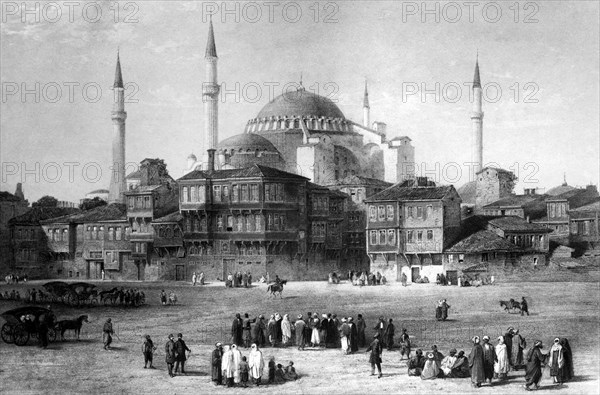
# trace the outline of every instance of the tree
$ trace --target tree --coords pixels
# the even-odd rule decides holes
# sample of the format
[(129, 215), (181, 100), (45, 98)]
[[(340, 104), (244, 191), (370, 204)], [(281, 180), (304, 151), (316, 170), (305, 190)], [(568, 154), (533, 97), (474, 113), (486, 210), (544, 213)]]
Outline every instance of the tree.
[(106, 201), (96, 196), (92, 199), (87, 199), (87, 198), (83, 200), (79, 207), (81, 210), (89, 210), (102, 206), (107, 205)]
[(58, 199), (55, 198), (51, 196), (46, 195), (42, 197), (37, 201), (32, 204), (32, 208), (41, 207), (57, 207), (58, 205)]

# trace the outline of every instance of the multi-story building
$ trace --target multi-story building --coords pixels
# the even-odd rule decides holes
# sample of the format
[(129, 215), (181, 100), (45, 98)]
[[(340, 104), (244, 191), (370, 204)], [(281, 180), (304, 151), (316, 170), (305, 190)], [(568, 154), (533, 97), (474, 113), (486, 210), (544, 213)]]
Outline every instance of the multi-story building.
[(569, 211), (570, 242), (575, 245), (581, 244), (586, 254), (591, 255), (600, 255), (600, 198), (594, 202)]
[(569, 235), (569, 224), (570, 226), (569, 216), (570, 210), (578, 208), (593, 202), (600, 196), (595, 185), (590, 185), (585, 188), (576, 188), (555, 196), (550, 197), (546, 200), (547, 210), (547, 216), (534, 221), (545, 226), (553, 231), (551, 235), (552, 239), (562, 239), (567, 240)]
[(51, 207), (37, 207), (29, 210), (25, 213), (9, 220), (10, 239), (10, 254), (13, 264), (11, 268), (14, 272), (25, 274), (32, 278), (43, 277), (46, 273), (46, 262), (52, 258), (53, 252), (48, 248), (48, 242), (55, 239), (68, 239), (68, 233), (64, 233), (62, 230), (47, 234), (42, 229), (41, 222), (48, 219), (75, 213), (80, 210), (73, 208)]
[(516, 216), (524, 219), (528, 219), (532, 220), (542, 218), (546, 213), (546, 204), (545, 200), (548, 196), (544, 195), (527, 194), (523, 195), (511, 195), (482, 207), (481, 215), (488, 216)]
[(0, 190), (0, 275), (7, 275), (13, 268), (14, 264), (13, 255), (11, 252), (11, 246), (9, 224), (10, 220), (25, 213), (29, 209), (29, 205), (28, 201), (24, 199), (24, 196), (21, 183), (19, 183), (14, 194)]
[(413, 281), (425, 276), (430, 277), (442, 272), (442, 255), (445, 248), (455, 240), (461, 225), (460, 208), (461, 200), (453, 186), (407, 187), (397, 184), (365, 200), (368, 206), (368, 217), (366, 231), (367, 252), (371, 261), (371, 272), (379, 271), (390, 280), (397, 280), (403, 272)]

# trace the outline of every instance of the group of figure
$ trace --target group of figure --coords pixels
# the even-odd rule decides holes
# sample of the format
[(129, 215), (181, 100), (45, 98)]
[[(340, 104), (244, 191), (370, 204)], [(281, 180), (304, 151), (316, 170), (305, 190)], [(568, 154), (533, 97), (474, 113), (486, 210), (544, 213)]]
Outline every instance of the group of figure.
[(192, 285), (195, 286), (196, 284), (205, 285), (205, 276), (203, 272), (201, 272), (198, 274), (195, 273), (197, 272), (193, 272), (192, 277)]
[(6, 300), (21, 301), (21, 297), (19, 291), (14, 289), (9, 293), (8, 290), (6, 290), (3, 295), (0, 291), (0, 299)]
[[(178, 333), (176, 342), (173, 334), (168, 334), (168, 339), (165, 345), (165, 360), (168, 369), (168, 373), (171, 378), (175, 377), (175, 373), (181, 372), (181, 374), (185, 375), (185, 363), (191, 352), (183, 339), (182, 333)], [(145, 364), (145, 368), (148, 356), (149, 358), (150, 366), (152, 369), (152, 361), (151, 354), (144, 353)], [(143, 347), (147, 350), (154, 347), (150, 340), (149, 345), (145, 342)], [(149, 336), (147, 335), (146, 341), (149, 341)]]
[(348, 271), (348, 280), (355, 286), (361, 286), (370, 285), (368, 286), (377, 285), (385, 285), (387, 281), (386, 277), (378, 271), (376, 273), (368, 272), (360, 272)]
[[(211, 356), (212, 380), (215, 385), (224, 385), (228, 387), (232, 387), (236, 386), (247, 387), (250, 380), (257, 386), (261, 385), (265, 365), (262, 352), (257, 344), (251, 344), (251, 349), (248, 357), (242, 355), (235, 342), (227, 345), (217, 342)], [(278, 384), (288, 381), (296, 380), (298, 376), (291, 360), (285, 370), (281, 364), (276, 364), (274, 357), (271, 357), (268, 363), (268, 384)]]
[(225, 283), (226, 287), (233, 288), (243, 287), (246, 288), (250, 287), (252, 284), (252, 274), (249, 272), (241, 272), (239, 271), (234, 274), (230, 273), (228, 275)]
[(27, 282), (28, 278), (28, 276), (27, 275), (23, 275), (7, 274), (9, 275), (5, 276), (5, 282), (8, 284), (17, 284), (20, 282)]
[(130, 289), (121, 288), (119, 294), (119, 304), (126, 306), (142, 306), (145, 302), (145, 296), (144, 292), (134, 288)]
[(451, 306), (447, 304), (447, 303), (446, 299), (442, 299), (440, 300), (439, 300), (437, 305), (436, 308), (436, 319), (439, 321), (445, 321), (448, 317), (448, 311)]
[(176, 295), (174, 291), (170, 291), (168, 295), (167, 294), (164, 290), (161, 290), (161, 292), (159, 296), (160, 298), (161, 303), (163, 306), (170, 305), (176, 305), (178, 300)]

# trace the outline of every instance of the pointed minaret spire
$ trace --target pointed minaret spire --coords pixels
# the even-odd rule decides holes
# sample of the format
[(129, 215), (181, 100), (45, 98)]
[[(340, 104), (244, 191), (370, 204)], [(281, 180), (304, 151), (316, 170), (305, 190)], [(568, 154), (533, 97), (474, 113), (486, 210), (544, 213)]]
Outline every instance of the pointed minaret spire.
[(471, 174), (471, 180), (475, 180), (476, 174), (482, 169), (483, 161), (483, 120), (484, 114), (482, 108), (482, 91), (479, 68), (478, 61), (478, 52), (477, 54), (473, 86), (473, 110), (471, 114), (473, 139), (472, 144), (472, 152), (471, 161), (473, 164), (473, 174)]
[(123, 88), (123, 81), (121, 69), (120, 58), (119, 49), (117, 52), (117, 61), (116, 65), (115, 78), (113, 88)]
[(210, 163), (214, 158), (214, 151), (217, 147), (218, 139), (218, 101), (220, 89), (218, 82), (218, 72), (217, 67), (218, 59), (216, 50), (213, 26), (211, 17), (209, 27), (208, 38), (205, 55), (205, 80), (202, 86), (203, 93), (204, 113), (204, 134), (202, 152), (204, 153), (202, 161), (203, 170), (208, 168)]
[(370, 108), (368, 94), (367, 80), (365, 78), (365, 87), (364, 92), (363, 107), (366, 108)]
[(478, 50), (477, 53), (476, 62), (474, 75), (473, 86), (474, 88), (477, 87), (481, 88), (480, 74), (479, 70), (478, 59)]
[(209, 28), (208, 39), (206, 48), (205, 57), (206, 58), (212, 57), (217, 58), (217, 55), (215, 42), (213, 26), (212, 21), (212, 16), (211, 16), (209, 24)]
[(365, 87), (363, 101), (363, 126), (367, 128), (371, 128), (370, 121), (370, 106), (368, 96), (367, 80), (365, 78)]
[(567, 182), (566, 177), (566, 173), (567, 172), (563, 173), (563, 184), (561, 185), (566, 186), (568, 185)]

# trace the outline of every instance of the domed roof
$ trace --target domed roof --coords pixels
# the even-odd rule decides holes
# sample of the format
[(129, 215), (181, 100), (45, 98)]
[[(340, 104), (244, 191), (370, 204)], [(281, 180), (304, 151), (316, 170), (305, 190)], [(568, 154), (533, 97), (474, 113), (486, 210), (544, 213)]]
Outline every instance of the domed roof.
[(188, 157), (188, 159), (198, 160), (197, 159), (197, 158), (192, 152)]
[(281, 116), (282, 117), (286, 116), (290, 117), (295, 116), (313, 116), (318, 118), (322, 117), (329, 118), (345, 118), (343, 113), (333, 101), (325, 97), (317, 95), (304, 89), (287, 92), (277, 97), (263, 107), (256, 118), (265, 118)]
[(272, 152), (279, 152), (270, 141), (263, 137), (252, 133), (244, 133), (233, 136), (222, 141), (218, 145), (218, 150), (237, 150), (241, 149), (254, 151), (256, 150)]

